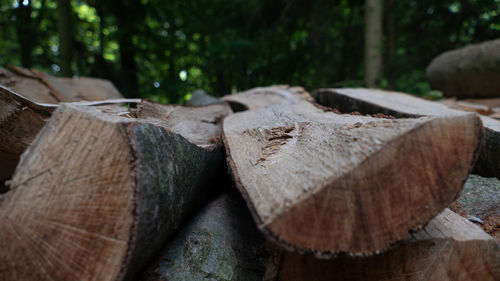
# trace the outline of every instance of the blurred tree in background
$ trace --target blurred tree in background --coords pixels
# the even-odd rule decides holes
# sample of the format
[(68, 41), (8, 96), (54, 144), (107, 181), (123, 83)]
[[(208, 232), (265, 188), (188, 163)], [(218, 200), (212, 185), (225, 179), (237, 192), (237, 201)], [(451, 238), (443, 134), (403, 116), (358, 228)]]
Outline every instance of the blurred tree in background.
[[(309, 89), (337, 86), (362, 86), (364, 82), (364, 55), (365, 1), (357, 0), (326, 1), (284, 0), (194, 0), (190, 1), (128, 0), (0, 0), (0, 65), (12, 64), (38, 68), (57, 75), (95, 76), (112, 80), (125, 96), (151, 98), (162, 102), (179, 103), (184, 101), (195, 88), (202, 88), (214, 95), (222, 95), (256, 86), (275, 84), (302, 85)], [(424, 96), (430, 90), (424, 76), (425, 68), (435, 56), (444, 51), (469, 44), (500, 37), (500, 0), (469, 0), (465, 1), (423, 0), (394, 1), (386, 0), (383, 8), (382, 73), (377, 85)]]

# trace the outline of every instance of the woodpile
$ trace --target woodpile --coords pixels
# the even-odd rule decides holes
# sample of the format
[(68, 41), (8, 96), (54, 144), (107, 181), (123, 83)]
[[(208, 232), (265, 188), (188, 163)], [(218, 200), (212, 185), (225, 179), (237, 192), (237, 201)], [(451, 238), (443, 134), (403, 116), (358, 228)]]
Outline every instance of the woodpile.
[[(189, 106), (160, 104), (143, 100), (109, 100), (120, 96), (107, 96), (101, 101), (74, 101), (92, 99), (78, 82), (48, 76), (39, 72), (17, 69), (10, 85), (0, 88), (0, 130), (3, 178), (7, 180), (0, 197), (0, 280), (282, 280), (500, 280), (500, 242), (496, 240), (498, 232), (499, 180), (469, 174), (479, 156), (479, 164), (492, 147), (500, 146), (493, 123), (473, 113), (452, 109), (442, 104), (422, 105), (376, 97), (368, 101), (341, 93), (351, 90), (325, 89), (310, 95), (302, 88), (283, 86), (262, 87), (217, 99), (199, 91)], [(57, 93), (67, 95), (69, 103), (58, 104)], [(51, 101), (32, 98), (39, 95), (55, 98)], [(487, 174), (476, 165), (474, 170)]]

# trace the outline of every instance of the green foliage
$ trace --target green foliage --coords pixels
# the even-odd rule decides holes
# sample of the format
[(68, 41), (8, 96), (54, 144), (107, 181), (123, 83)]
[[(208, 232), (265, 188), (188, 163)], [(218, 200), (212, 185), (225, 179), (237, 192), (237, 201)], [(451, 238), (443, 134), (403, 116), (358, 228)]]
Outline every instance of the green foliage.
[[(244, 0), (226, 1), (215, 0), (171, 1), (149, 0), (136, 1), (114, 0), (107, 1), (85, 0), (72, 0), (71, 27), (73, 31), (73, 53), (72, 66), (74, 75), (101, 77), (112, 80), (125, 95), (150, 98), (160, 102), (183, 103), (194, 89), (201, 88), (214, 95), (222, 95), (252, 87), (273, 84), (285, 84), (302, 85), (309, 89), (322, 87), (363, 86), (364, 1), (358, 0), (325, 1)], [(469, 44), (500, 37), (500, 0), (482, 0), (448, 1), (386, 1), (385, 15), (392, 13), (395, 17), (395, 53), (391, 59), (385, 39), (384, 75), (381, 82), (381, 87), (393, 87), (397, 90), (430, 97), (439, 97), (431, 89), (424, 75), (425, 68), (435, 56), (444, 51)], [(57, 0), (0, 0), (0, 37), (0, 65), (15, 64), (38, 68), (57, 74), (59, 67), (59, 39), (57, 27)], [(23, 37), (20, 27), (30, 27), (31, 35)], [(29, 17), (20, 17), (21, 8), (29, 8)], [(389, 23), (384, 25), (386, 36)], [(20, 42), (31, 42), (24, 47)]]

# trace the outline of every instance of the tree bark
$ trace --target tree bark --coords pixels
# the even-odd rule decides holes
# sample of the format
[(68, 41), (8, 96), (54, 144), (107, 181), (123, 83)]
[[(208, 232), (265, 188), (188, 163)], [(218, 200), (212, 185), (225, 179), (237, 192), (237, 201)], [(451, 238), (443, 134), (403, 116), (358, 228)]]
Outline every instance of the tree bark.
[(452, 210), (477, 223), (489, 234), (500, 241), (500, 180), (493, 178), (486, 178), (474, 175), (470, 175), (459, 198), (453, 205)]
[(73, 49), (72, 42), (72, 29), (71, 14), (72, 12), (70, 0), (57, 0), (57, 8), (58, 22), (57, 22), (59, 38), (59, 64), (61, 69), (60, 72), (61, 76), (68, 77), (72, 77), (71, 61)]
[[(316, 100), (321, 105), (333, 107), (344, 113), (357, 111), (363, 114), (375, 114), (380, 113), (394, 116), (402, 118), (412, 118), (426, 116), (441, 116), (460, 115), (465, 112), (453, 109), (441, 104), (421, 99), (407, 94), (387, 91), (366, 89), (320, 89), (312, 93)], [(478, 159), (472, 172), (485, 177), (495, 177), (500, 178), (500, 144), (500, 121), (484, 116), (480, 116), (482, 122), (484, 126), (483, 133), (484, 137)]]
[(437, 281), (500, 280), (500, 243), (492, 238), (475, 225), (447, 209), (435, 218), (421, 230), (415, 233), (386, 252), (378, 255), (359, 258), (341, 257), (331, 260), (317, 260), (310, 256), (294, 254), (285, 254), (280, 270), (280, 280), (292, 281), (299, 280), (350, 280), (354, 281), (365, 280), (402, 280), (415, 281), (420, 280)]
[(27, 1), (19, 0), (17, 5), (16, 12), (16, 17), (17, 21), (16, 28), (20, 51), (21, 61), (22, 66), (28, 68), (32, 66), (32, 52), (35, 45), (36, 35), (36, 31), (31, 15), (32, 10), (31, 1)]
[(197, 146), (169, 129), (176, 125), (162, 120), (128, 118), (106, 113), (98, 108), (69, 104), (61, 104), (24, 155), (10, 184), (10, 191), (0, 196), (0, 270), (0, 280), (130, 280), (152, 258), (167, 239), (212, 190), (211, 184), (223, 159), (223, 150), (216, 140), (211, 146)]
[(434, 58), (426, 70), (426, 75), (430, 82), (432, 88), (442, 91), (444, 96), (448, 97), (467, 98), (479, 98), (498, 97), (500, 86), (500, 39), (486, 41), (480, 44), (472, 45), (452, 51), (445, 52)]
[(390, 119), (338, 114), (305, 102), (265, 108), (234, 114), (225, 118), (223, 124), (223, 137), (233, 175), (239, 189), (244, 196), (260, 229), (270, 238), (290, 250), (312, 251), (320, 255), (341, 252), (356, 254), (368, 254), (385, 248), (390, 244), (406, 237), (408, 231), (427, 222), (457, 198), (470, 169), (480, 141), (481, 126), (478, 116), (471, 114), (449, 117), (410, 119)]
[(376, 87), (380, 85), (382, 62), (382, 41), (383, 33), (382, 35), (383, 11), (383, 4), (382, 0), (366, 0), (365, 3), (365, 83), (367, 87)]
[(235, 190), (221, 195), (204, 207), (181, 231), (175, 238), (168, 242), (158, 259), (149, 266), (148, 270), (142, 273), (139, 279), (144, 281), (177, 280), (204, 280), (208, 278), (212, 280), (224, 280), (228, 281), (247, 280), (274, 280), (277, 274), (280, 252), (267, 246), (265, 240), (255, 226), (243, 200)]

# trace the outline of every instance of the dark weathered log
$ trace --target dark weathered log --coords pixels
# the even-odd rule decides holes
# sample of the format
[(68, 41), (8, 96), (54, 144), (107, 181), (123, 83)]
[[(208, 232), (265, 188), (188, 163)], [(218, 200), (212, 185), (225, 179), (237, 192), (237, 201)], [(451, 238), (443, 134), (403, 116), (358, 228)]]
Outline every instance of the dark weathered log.
[(318, 260), (311, 256), (301, 255), (288, 253), (284, 254), (280, 272), (280, 280), (287, 281), (318, 280), (338, 280), (361, 281), (374, 280), (441, 281), (465, 281), (472, 280), (491, 281), (500, 280), (500, 243), (492, 238), (475, 225), (447, 209), (421, 230), (415, 233), (386, 252), (375, 256), (351, 258), (343, 256), (332, 260)]
[(139, 279), (144, 281), (177, 280), (203, 280), (207, 279), (214, 280), (275, 280), (279, 263), (279, 252), (267, 246), (262, 234), (258, 231), (246, 207), (245, 203), (236, 191), (232, 191), (219, 196), (203, 208), (182, 230), (174, 239), (168, 242), (159, 258), (144, 272)]
[[(44, 104), (34, 102), (18, 94), (7, 88), (0, 86), (0, 159), (3, 159), (0, 163), (0, 183), (10, 178), (19, 160), (19, 156), (24, 152), (27, 147), (32, 141), (56, 108), (56, 104)], [(109, 104), (132, 103), (140, 102), (140, 100), (130, 99), (120, 99), (118, 100), (95, 101), (85, 102), (77, 102), (81, 105), (98, 106)]]
[[(262, 87), (254, 88), (247, 91), (232, 95), (223, 96), (221, 99), (230, 103), (234, 111), (242, 111), (248, 109), (256, 109), (281, 104), (293, 104), (305, 101), (313, 101), (313, 99), (308, 92), (307, 92), (301, 87), (296, 87), (282, 86), (276, 85), (278, 86)], [(234, 110), (238, 108), (241, 110)]]
[[(426, 116), (453, 116), (463, 114), (463, 111), (452, 109), (442, 104), (426, 100), (402, 93), (371, 89), (320, 89), (315, 91), (313, 95), (319, 104), (335, 108), (344, 113), (357, 111), (363, 114), (374, 114), (381, 113), (403, 118), (411, 117), (410, 118)], [(495, 177), (500, 178), (500, 142), (500, 121), (484, 116), (480, 116), (482, 122), (484, 126), (484, 134), (483, 144), (477, 161), (472, 172), (487, 177)]]
[(301, 102), (238, 113), (225, 117), (223, 124), (223, 138), (234, 178), (249, 206), (259, 227), (265, 234), (285, 247), (324, 254), (342, 251), (357, 254), (371, 253), (385, 248), (390, 244), (406, 237), (408, 230), (426, 223), (457, 198), (470, 169), (480, 140), (481, 125), (478, 116), (469, 113), (451, 117), (430, 117), (415, 119), (389, 119), (337, 114), (307, 102)]
[(477, 98), (500, 97), (500, 39), (496, 39), (454, 50), (443, 53), (435, 58), (426, 69), (426, 75), (430, 82), (432, 88), (442, 91), (444, 96), (450, 97), (467, 98)]
[(23, 156), (10, 184), (10, 190), (0, 196), (0, 280), (131, 280), (136, 272), (151, 259), (165, 241), (191, 212), (197, 208), (211, 190), (210, 184), (217, 173), (218, 165), (223, 157), (223, 150), (217, 141), (212, 145), (203, 147), (193, 144), (183, 137), (165, 128), (175, 125), (159, 121), (153, 125), (153, 119), (139, 119), (104, 113), (98, 108), (62, 103)]

